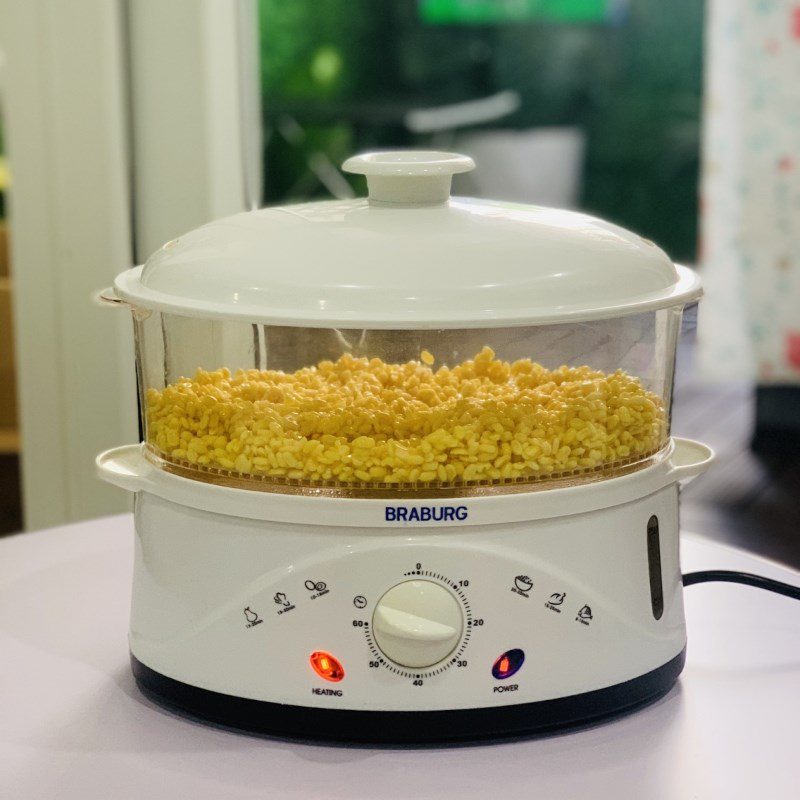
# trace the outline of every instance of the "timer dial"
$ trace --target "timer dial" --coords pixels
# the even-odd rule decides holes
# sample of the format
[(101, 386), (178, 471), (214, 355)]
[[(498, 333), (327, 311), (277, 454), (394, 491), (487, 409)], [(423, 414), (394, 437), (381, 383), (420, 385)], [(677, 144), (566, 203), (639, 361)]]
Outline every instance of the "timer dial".
[(426, 580), (409, 580), (395, 586), (386, 592), (377, 603), (373, 616), (372, 629), (376, 644), (387, 658), (403, 667), (422, 668), (432, 666), (445, 658), (455, 649), (461, 638), (463, 630), (463, 617), (460, 604), (451, 592), (439, 584)]

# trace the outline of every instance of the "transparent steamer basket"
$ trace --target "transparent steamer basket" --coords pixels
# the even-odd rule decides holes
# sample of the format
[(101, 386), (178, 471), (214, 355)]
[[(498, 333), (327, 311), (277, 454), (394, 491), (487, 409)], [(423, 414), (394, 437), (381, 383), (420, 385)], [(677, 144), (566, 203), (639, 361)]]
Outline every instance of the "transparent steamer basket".
[(148, 458), (160, 468), (197, 480), (263, 491), (367, 497), (446, 497), (535, 490), (604, 479), (636, 470), (663, 456), (669, 440), (671, 390), (682, 307), (593, 321), (517, 327), (433, 330), (391, 330), (288, 327), (206, 319), (134, 309), (142, 422)]

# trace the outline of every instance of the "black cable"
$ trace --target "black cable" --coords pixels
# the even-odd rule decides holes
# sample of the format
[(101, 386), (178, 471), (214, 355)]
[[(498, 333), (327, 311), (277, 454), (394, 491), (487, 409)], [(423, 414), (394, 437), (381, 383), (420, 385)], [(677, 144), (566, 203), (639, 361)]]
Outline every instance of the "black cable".
[(795, 599), (800, 600), (800, 587), (795, 586), (754, 574), (725, 570), (708, 570), (683, 574), (682, 579), (684, 587), (706, 582), (726, 582), (742, 584), (769, 591)]

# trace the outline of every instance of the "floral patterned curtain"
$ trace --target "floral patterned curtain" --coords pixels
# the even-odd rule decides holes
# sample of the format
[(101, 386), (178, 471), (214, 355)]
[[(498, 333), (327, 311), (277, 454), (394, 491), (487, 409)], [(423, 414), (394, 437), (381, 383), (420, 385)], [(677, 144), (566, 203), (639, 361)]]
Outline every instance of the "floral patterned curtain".
[(704, 151), (701, 202), (702, 229), (701, 262), (707, 295), (700, 316), (700, 362), (703, 373), (715, 379), (754, 378), (760, 384), (800, 384), (800, 3), (795, 0), (708, 0)]

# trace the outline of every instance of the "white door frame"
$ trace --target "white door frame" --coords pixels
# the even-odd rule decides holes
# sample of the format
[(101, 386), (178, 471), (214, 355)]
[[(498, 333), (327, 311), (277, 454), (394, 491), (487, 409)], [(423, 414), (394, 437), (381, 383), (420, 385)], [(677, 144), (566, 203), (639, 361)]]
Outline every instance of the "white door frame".
[(257, 0), (129, 0), (128, 11), (137, 259), (142, 260), (167, 241), (210, 220), (260, 205), (262, 168)]
[[(129, 497), (95, 479), (93, 461), (100, 450), (137, 439), (136, 402), (131, 326), (128, 316), (92, 305), (91, 293), (110, 284), (115, 274), (133, 264), (133, 243), (142, 258), (167, 239), (214, 217), (242, 210), (259, 200), (254, 188), (260, 184), (256, 0), (168, 0), (0, 0), (0, 80), (4, 133), (14, 182), (9, 204), (22, 458), (23, 504), (26, 529), (33, 529), (129, 509)], [(175, 114), (175, 103), (183, 103), (183, 112)]]

